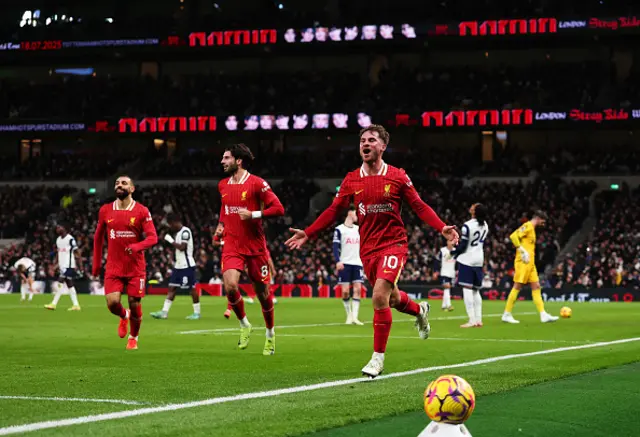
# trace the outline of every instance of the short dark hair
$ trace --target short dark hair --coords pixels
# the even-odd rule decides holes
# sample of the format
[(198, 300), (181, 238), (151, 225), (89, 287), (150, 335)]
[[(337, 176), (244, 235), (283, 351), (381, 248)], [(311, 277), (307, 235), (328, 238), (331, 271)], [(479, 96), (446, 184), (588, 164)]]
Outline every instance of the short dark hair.
[(390, 135), (385, 128), (381, 125), (376, 124), (372, 124), (365, 128), (360, 131), (359, 135), (360, 139), (364, 133), (369, 132), (376, 132), (384, 144), (389, 144), (390, 139)]
[(242, 159), (243, 163), (247, 163), (253, 160), (254, 156), (248, 146), (243, 143), (237, 143), (239, 144), (234, 144), (230, 146), (226, 147), (225, 151), (229, 151), (235, 159)]
[(544, 220), (548, 220), (548, 215), (542, 210), (539, 209), (534, 211), (533, 215), (534, 219), (536, 217), (540, 218)]
[(69, 230), (70, 229), (70, 225), (69, 221), (65, 219), (62, 219), (57, 221), (57, 226), (59, 226), (65, 229), (65, 230)]
[(167, 217), (167, 222), (172, 223), (176, 222), (180, 222), (182, 221), (180, 215), (172, 212), (173, 213), (169, 213)]
[(121, 174), (123, 175), (119, 175), (116, 179), (116, 181), (121, 178), (126, 178), (130, 179), (131, 185), (135, 186), (134, 180), (128, 175), (126, 174)]
[(487, 208), (484, 204), (478, 203), (475, 205), (475, 209), (474, 211), (476, 220), (480, 223), (486, 223), (486, 218), (488, 213)]

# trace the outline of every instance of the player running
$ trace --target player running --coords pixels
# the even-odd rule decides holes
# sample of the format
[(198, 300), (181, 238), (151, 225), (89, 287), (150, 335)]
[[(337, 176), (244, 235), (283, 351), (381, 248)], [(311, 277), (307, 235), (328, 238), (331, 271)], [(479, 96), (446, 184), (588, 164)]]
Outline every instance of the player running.
[[(357, 214), (354, 207), (351, 207), (348, 212), (344, 223), (335, 228), (333, 240), (333, 251), (339, 278), (339, 284), (341, 288), (343, 301), (347, 317), (345, 324), (364, 325), (358, 318), (360, 304), (362, 284), (364, 280), (362, 262), (360, 258), (360, 242), (359, 227), (354, 223), (357, 223)], [(352, 302), (350, 302), (350, 286), (353, 286), (353, 295)]]
[(275, 354), (274, 305), (270, 295), (270, 275), (266, 242), (262, 222), (262, 218), (281, 216), (285, 213), (280, 201), (266, 181), (248, 172), (244, 167), (254, 158), (249, 148), (242, 143), (229, 146), (225, 151), (221, 162), (224, 170), (229, 177), (221, 181), (218, 186), (222, 202), (219, 222), (215, 235), (224, 234), (221, 268), (223, 275), (223, 284), (228, 300), (240, 323), (240, 338), (238, 342), (238, 349), (247, 349), (253, 327), (246, 317), (243, 300), (238, 285), (241, 273), (246, 269), (257, 297), (261, 305), (266, 327), (266, 339), (262, 355), (271, 355)]
[(440, 281), (443, 288), (442, 307), (440, 308), (444, 311), (453, 311), (454, 308), (451, 303), (451, 288), (455, 280), (456, 274), (456, 259), (452, 253), (454, 249), (453, 242), (451, 241), (447, 241), (447, 245), (441, 248), (436, 259), (440, 262)]
[[(108, 241), (104, 286), (107, 304), (110, 311), (120, 318), (118, 334), (122, 339), (127, 335), (129, 321), (131, 327), (126, 349), (138, 349), (138, 339), (142, 318), (141, 300), (145, 293), (146, 265), (143, 251), (157, 244), (157, 235), (149, 210), (131, 197), (135, 189), (133, 181), (127, 176), (119, 176), (115, 183), (115, 194), (117, 199), (113, 202), (102, 206), (99, 211), (98, 220), (94, 238), (92, 275), (97, 277), (101, 269), (105, 233)], [(121, 294), (126, 292), (130, 309), (125, 309), (121, 303)]]
[(57, 291), (54, 291), (54, 297), (50, 304), (44, 305), (47, 310), (55, 310), (58, 303), (62, 295), (63, 287), (67, 287), (72, 304), (68, 311), (80, 311), (81, 309), (78, 301), (77, 294), (74, 284), (74, 279), (79, 278), (79, 273), (83, 270), (82, 265), (82, 261), (75, 238), (69, 232), (70, 226), (67, 222), (62, 222), (57, 225), (56, 230), (58, 237), (56, 241), (56, 245), (58, 256), (58, 262), (60, 274), (59, 281), (59, 287)]
[(428, 321), (429, 304), (425, 302), (418, 304), (409, 298), (405, 292), (399, 290), (396, 284), (401, 274), (408, 250), (407, 234), (400, 213), (403, 200), (407, 202), (420, 218), (456, 244), (459, 237), (453, 226), (446, 226), (429, 206), (423, 202), (404, 170), (390, 166), (381, 159), (389, 141), (389, 134), (381, 125), (372, 125), (360, 131), (360, 152), (363, 162), (362, 167), (347, 174), (333, 203), (306, 230), (290, 229), (294, 234), (286, 243), (289, 248), (298, 249), (311, 238), (316, 238), (320, 232), (334, 223), (342, 211), (352, 202), (357, 206), (358, 219), (361, 242), (360, 254), (366, 276), (373, 285), (372, 301), (374, 309), (374, 352), (370, 361), (361, 371), (373, 379), (383, 372), (384, 356), (392, 322), (392, 314), (390, 306), (401, 312), (415, 316), (420, 338), (427, 339), (431, 328)]
[(36, 263), (31, 259), (27, 257), (22, 257), (13, 265), (19, 275), (21, 286), (20, 293), (21, 291), (21, 302), (25, 302), (28, 294), (29, 296), (28, 301), (31, 302), (34, 296), (33, 285), (36, 269)]
[(163, 239), (175, 249), (175, 254), (174, 267), (169, 282), (169, 290), (162, 309), (163, 310), (149, 314), (156, 319), (167, 319), (168, 314), (176, 295), (177, 289), (187, 290), (191, 293), (193, 305), (193, 313), (185, 318), (188, 320), (198, 320), (201, 316), (200, 298), (199, 291), (195, 289), (196, 280), (195, 275), (195, 271), (194, 244), (192, 231), (187, 227), (182, 224), (182, 220), (178, 214), (172, 213), (168, 215), (167, 220), (171, 231), (175, 236), (175, 240), (168, 232)]
[(544, 303), (541, 296), (541, 289), (537, 269), (535, 263), (535, 252), (536, 234), (535, 229), (537, 226), (544, 227), (547, 217), (545, 212), (538, 210), (534, 214), (531, 220), (525, 223), (510, 235), (510, 238), (517, 250), (515, 262), (514, 286), (509, 295), (506, 304), (504, 313), (502, 317), (502, 321), (508, 323), (515, 324), (519, 323), (511, 313), (519, 292), (524, 284), (531, 284), (532, 296), (535, 305), (540, 314), (541, 323), (554, 322), (558, 320), (558, 316), (552, 316), (545, 311), (544, 307)]
[(459, 266), (458, 277), (458, 284), (463, 287), (463, 298), (469, 319), (467, 323), (461, 325), (461, 328), (482, 327), (482, 298), (480, 292), (482, 287), (484, 258), (484, 243), (489, 231), (486, 220), (487, 212), (486, 208), (483, 204), (477, 203), (471, 206), (469, 210), (472, 218), (462, 226), (460, 243), (454, 252)]

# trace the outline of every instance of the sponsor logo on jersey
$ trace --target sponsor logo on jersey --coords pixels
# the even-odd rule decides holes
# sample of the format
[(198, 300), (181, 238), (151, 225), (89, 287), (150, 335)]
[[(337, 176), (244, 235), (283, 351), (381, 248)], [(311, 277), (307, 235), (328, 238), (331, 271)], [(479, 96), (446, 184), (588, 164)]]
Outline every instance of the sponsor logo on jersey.
[(243, 206), (229, 206), (225, 205), (225, 215), (238, 214), (241, 209), (247, 209)]
[(107, 223), (110, 223), (114, 221), (114, 219), (109, 219), (108, 218)]
[(363, 189), (357, 191), (353, 194), (357, 195), (363, 192), (365, 190)]
[(393, 211), (393, 207), (392, 205), (388, 203), (383, 203), (385, 204), (374, 204), (366, 205), (366, 210), (367, 214), (373, 214), (378, 213), (391, 212)]
[(109, 237), (110, 239), (123, 238), (133, 238), (137, 237), (136, 233), (131, 231), (116, 231), (112, 229), (109, 233)]

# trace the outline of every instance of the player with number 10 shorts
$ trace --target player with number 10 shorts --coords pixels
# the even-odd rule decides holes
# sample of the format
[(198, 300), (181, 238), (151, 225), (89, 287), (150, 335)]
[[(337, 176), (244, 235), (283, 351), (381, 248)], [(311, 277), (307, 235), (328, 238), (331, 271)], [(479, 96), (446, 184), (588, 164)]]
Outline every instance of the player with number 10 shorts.
[(289, 248), (298, 249), (309, 239), (316, 238), (320, 232), (335, 223), (342, 211), (353, 202), (358, 216), (360, 239), (360, 255), (366, 277), (373, 286), (372, 300), (374, 308), (373, 326), (374, 330), (374, 353), (369, 363), (362, 369), (362, 373), (373, 378), (383, 372), (384, 356), (392, 322), (391, 306), (401, 312), (415, 316), (420, 338), (427, 339), (431, 328), (428, 322), (429, 305), (425, 302), (418, 304), (397, 287), (408, 253), (408, 238), (401, 216), (402, 203), (406, 201), (420, 219), (456, 243), (458, 236), (453, 226), (446, 226), (429, 206), (424, 203), (404, 170), (387, 164), (381, 159), (389, 141), (389, 135), (385, 128), (379, 125), (372, 125), (360, 131), (360, 152), (363, 162), (361, 167), (347, 174), (332, 204), (306, 229), (290, 229), (294, 234), (286, 243)]

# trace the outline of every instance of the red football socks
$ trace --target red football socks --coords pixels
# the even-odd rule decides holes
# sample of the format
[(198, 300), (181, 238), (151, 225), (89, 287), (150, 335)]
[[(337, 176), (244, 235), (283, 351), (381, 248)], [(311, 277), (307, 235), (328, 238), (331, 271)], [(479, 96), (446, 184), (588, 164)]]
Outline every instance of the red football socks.
[(126, 310), (120, 302), (119, 302), (115, 305), (111, 305), (108, 307), (111, 312), (115, 315), (119, 317), (124, 319), (126, 316)]
[(402, 291), (399, 291), (400, 299), (399, 303), (395, 307), (395, 309), (401, 312), (414, 316), (418, 316), (420, 313), (420, 307), (418, 303), (414, 301), (408, 296), (406, 292)]
[(392, 313), (390, 308), (380, 309), (381, 310), (375, 309), (374, 312), (373, 322), (374, 332), (374, 352), (379, 353), (385, 353), (388, 340), (390, 333), (392, 322)]
[(242, 297), (238, 291), (234, 291), (227, 295), (228, 301), (237, 317), (239, 321), (240, 320), (244, 319), (246, 316), (244, 305), (244, 301)]
[(131, 310), (130, 321), (130, 335), (133, 337), (138, 337), (141, 325), (142, 319), (142, 307), (140, 302), (135, 308)]
[(270, 296), (263, 304), (261, 301), (263, 316), (265, 321), (265, 325), (268, 330), (274, 327), (274, 308), (273, 301)]

